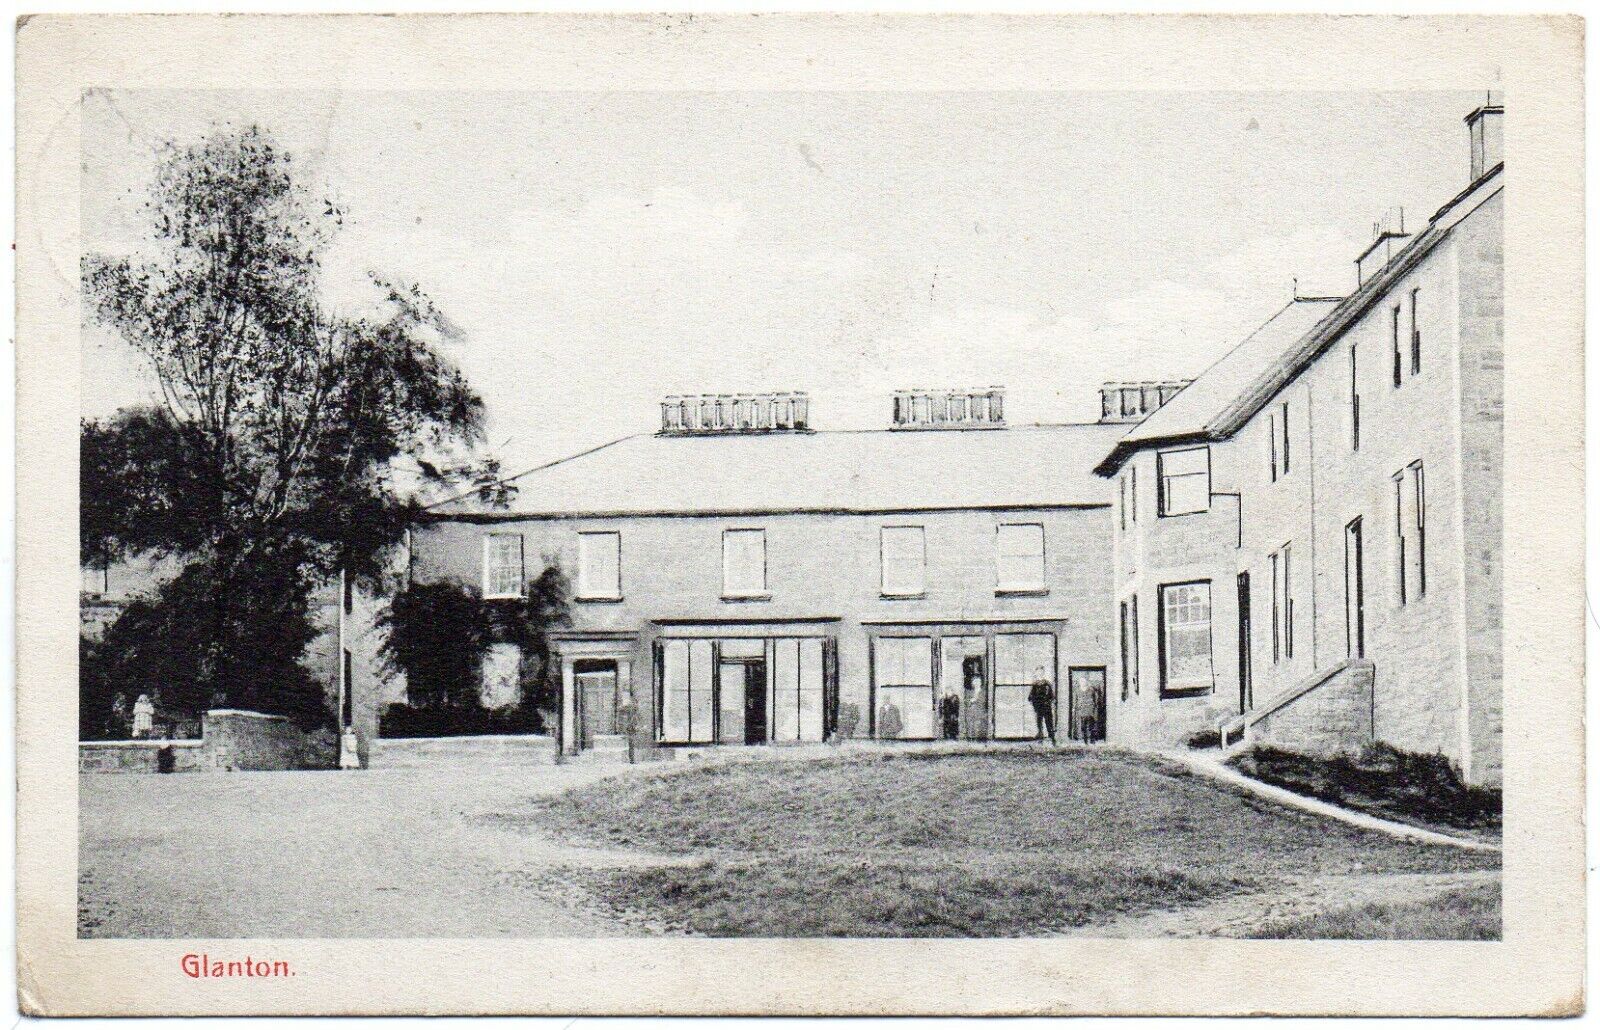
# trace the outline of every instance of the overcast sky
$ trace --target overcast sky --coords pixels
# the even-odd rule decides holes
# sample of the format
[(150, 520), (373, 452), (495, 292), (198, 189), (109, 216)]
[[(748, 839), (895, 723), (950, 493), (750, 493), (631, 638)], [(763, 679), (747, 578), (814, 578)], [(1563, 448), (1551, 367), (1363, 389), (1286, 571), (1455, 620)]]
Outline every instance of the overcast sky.
[[(1098, 385), (1105, 379), (1191, 377), (1288, 301), (1295, 276), (1302, 294), (1347, 294), (1354, 286), (1353, 262), (1385, 208), (1402, 204), (1411, 230), (1468, 184), (1466, 116), (1482, 94), (916, 93), (447, 93), (94, 91), (84, 99), (82, 223), (86, 250), (120, 255), (143, 247), (139, 206), (161, 139), (192, 140), (222, 123), (263, 125), (291, 151), (312, 184), (341, 201), (350, 217), (327, 262), (329, 299), (348, 309), (362, 305), (365, 269), (419, 283), (464, 332), (456, 357), (489, 406), (492, 442), (512, 471), (659, 424), (658, 399), (667, 393), (807, 389), (819, 429), (883, 426), (893, 387), (1006, 385), (1012, 422), (1094, 420)], [(84, 414), (97, 416), (152, 395), (153, 384), (122, 343), (94, 328), (84, 336)]]

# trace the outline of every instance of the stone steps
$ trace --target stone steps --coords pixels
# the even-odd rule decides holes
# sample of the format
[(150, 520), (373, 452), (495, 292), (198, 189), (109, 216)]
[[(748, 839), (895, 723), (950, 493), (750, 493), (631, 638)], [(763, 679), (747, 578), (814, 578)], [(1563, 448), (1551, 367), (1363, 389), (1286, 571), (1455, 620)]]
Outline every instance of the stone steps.
[(575, 764), (629, 764), (632, 759), (628, 738), (619, 734), (593, 737), (590, 744), (575, 755), (567, 756), (563, 761)]

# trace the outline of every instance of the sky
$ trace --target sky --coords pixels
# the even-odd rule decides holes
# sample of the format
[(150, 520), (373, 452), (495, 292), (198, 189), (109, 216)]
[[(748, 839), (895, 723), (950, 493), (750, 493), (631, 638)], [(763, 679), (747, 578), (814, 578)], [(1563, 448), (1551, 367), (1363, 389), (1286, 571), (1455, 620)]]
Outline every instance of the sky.
[[(91, 91), (84, 95), (81, 228), (86, 252), (121, 255), (149, 250), (140, 208), (162, 140), (188, 141), (225, 126), (262, 125), (291, 153), (310, 186), (349, 212), (325, 262), (328, 303), (353, 312), (373, 302), (367, 271), (420, 285), (462, 332), (452, 355), (487, 402), (490, 445), (510, 473), (659, 425), (659, 399), (674, 393), (808, 390), (817, 429), (886, 426), (894, 388), (1006, 386), (1010, 422), (1094, 421), (1102, 381), (1193, 377), (1299, 293), (1342, 296), (1355, 288), (1354, 262), (1386, 210), (1401, 205), (1410, 231), (1468, 184), (1467, 115), (1482, 93), (618, 92)], [(155, 383), (121, 340), (85, 323), (81, 406), (90, 418), (154, 397)]]

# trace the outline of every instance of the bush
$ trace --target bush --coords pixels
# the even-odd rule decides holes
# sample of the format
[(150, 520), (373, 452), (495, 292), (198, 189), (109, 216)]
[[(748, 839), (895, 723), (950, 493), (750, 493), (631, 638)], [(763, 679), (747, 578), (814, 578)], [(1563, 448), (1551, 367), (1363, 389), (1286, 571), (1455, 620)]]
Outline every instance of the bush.
[(1465, 784), (1455, 766), (1443, 755), (1406, 752), (1384, 743), (1370, 743), (1358, 755), (1324, 758), (1258, 745), (1229, 762), (1245, 775), (1303, 794), (1381, 816), (1453, 828), (1498, 830), (1501, 822), (1501, 791)]
[(385, 738), (435, 737), (481, 735), (518, 735), (544, 732), (543, 720), (531, 704), (499, 709), (490, 709), (470, 704), (413, 707), (407, 704), (397, 703), (385, 706), (380, 719), (378, 736)]
[(1214, 727), (1198, 731), (1190, 735), (1186, 741), (1186, 746), (1190, 749), (1197, 750), (1216, 749), (1221, 747), (1221, 738), (1220, 731)]

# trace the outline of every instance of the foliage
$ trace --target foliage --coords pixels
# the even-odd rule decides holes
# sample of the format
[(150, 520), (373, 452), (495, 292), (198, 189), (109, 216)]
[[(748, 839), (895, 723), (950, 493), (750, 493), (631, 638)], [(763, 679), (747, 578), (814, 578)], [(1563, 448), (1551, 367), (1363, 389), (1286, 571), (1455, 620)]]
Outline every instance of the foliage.
[[(378, 653), (386, 676), (405, 675), (409, 705), (386, 708), (381, 730), (383, 736), (431, 736), (461, 733), (508, 733), (545, 730), (539, 711), (557, 707), (559, 695), (559, 672), (549, 644), (548, 632), (569, 622), (568, 583), (556, 562), (548, 561), (545, 569), (527, 583), (522, 598), (483, 600), (476, 587), (457, 580), (417, 583), (397, 594), (375, 619), (384, 640)], [(507, 715), (512, 724), (482, 708), (480, 698), (483, 661), (493, 643), (515, 644), (521, 656), (521, 714)]]
[[(440, 348), (459, 334), (418, 288), (377, 279), (370, 308), (352, 314), (336, 313), (322, 300), (322, 255), (343, 220), (337, 204), (311, 196), (290, 156), (259, 128), (218, 131), (189, 146), (166, 145), (144, 209), (151, 231), (149, 254), (137, 258), (88, 255), (82, 266), (82, 286), (93, 316), (144, 357), (160, 399), (81, 426), (81, 557), (98, 565), (141, 553), (181, 558), (185, 581), (128, 610), (129, 626), (107, 636), (104, 648), (128, 648), (112, 664), (161, 672), (186, 699), (222, 692), (230, 703), (292, 714), (302, 707), (303, 676), (294, 675), (312, 589), (343, 567), (365, 584), (379, 582), (387, 553), (419, 511), (396, 470), (407, 456), (448, 452), (481, 439), (482, 403)], [(465, 470), (417, 461), (425, 478), (446, 479)], [(160, 610), (181, 600), (202, 618)]]
[[(128, 702), (159, 689), (163, 709), (188, 714), (223, 705), (290, 716), (306, 728), (326, 720), (324, 690), (299, 661), (317, 631), (301, 598), (307, 589), (299, 564), (285, 560), (237, 568), (221, 585), (234, 599), (228, 606), (213, 606), (210, 602), (219, 580), (219, 571), (204, 561), (193, 563), (151, 593), (131, 600), (100, 641), (87, 645), (80, 674), (80, 722), (100, 731), (119, 694)], [(195, 659), (204, 653), (213, 656), (216, 664), (208, 666)]]
[(1259, 744), (1229, 761), (1242, 773), (1292, 791), (1383, 817), (1444, 828), (1499, 832), (1501, 820), (1501, 791), (1466, 784), (1453, 764), (1442, 754), (1416, 754), (1376, 741), (1354, 756), (1319, 757)]
[(1219, 730), (1213, 727), (1196, 731), (1187, 738), (1185, 743), (1189, 749), (1198, 750), (1213, 750), (1221, 747), (1221, 735)]
[(538, 733), (545, 729), (535, 710), (525, 703), (502, 709), (489, 709), (473, 701), (467, 703), (418, 707), (403, 702), (384, 706), (380, 720), (380, 735), (386, 738), (425, 738), (470, 735), (518, 735)]

